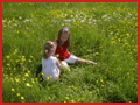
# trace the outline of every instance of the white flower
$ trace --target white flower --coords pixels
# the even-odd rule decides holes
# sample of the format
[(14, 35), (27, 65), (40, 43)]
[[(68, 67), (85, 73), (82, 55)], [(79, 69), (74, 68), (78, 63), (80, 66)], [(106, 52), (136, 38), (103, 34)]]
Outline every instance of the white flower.
[(23, 17), (19, 16), (19, 19), (22, 20), (22, 18)]
[(6, 20), (2, 20), (2, 22), (6, 22)]
[(84, 20), (81, 21), (84, 22)]
[(75, 15), (75, 17), (78, 17), (78, 15)]
[(73, 19), (73, 21), (76, 21), (76, 19)]
[(17, 26), (17, 23), (15, 23), (14, 26)]
[(28, 18), (27, 20), (26, 18), (26, 22), (29, 22)]
[(73, 15), (70, 15), (70, 17), (73, 17)]
[(108, 17), (109, 20), (113, 18), (112, 17)]
[(108, 15), (106, 14), (104, 15), (102, 16), (105, 17)]
[(133, 15), (129, 13), (128, 15), (131, 16)]
[(64, 23), (62, 23), (62, 26), (64, 26)]

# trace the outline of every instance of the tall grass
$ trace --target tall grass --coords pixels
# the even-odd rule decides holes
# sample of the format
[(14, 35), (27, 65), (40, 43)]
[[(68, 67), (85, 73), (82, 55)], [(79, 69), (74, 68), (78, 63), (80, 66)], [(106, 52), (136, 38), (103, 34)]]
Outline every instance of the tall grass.
[[(111, 102), (116, 103), (138, 103), (138, 3), (130, 2), (67, 2), (58, 2), (60, 3), (50, 2), (3, 2), (2, 5), (2, 102), (5, 103), (76, 103), (107, 103)], [(42, 82), (40, 77), (41, 65), (40, 65), (43, 52), (43, 45), (47, 40), (53, 41), (57, 38), (58, 32), (63, 26), (69, 26), (71, 33), (71, 46), (69, 50), (73, 55), (96, 62), (101, 65), (94, 66), (83, 64), (70, 64), (71, 72), (63, 72), (62, 78), (55, 83), (46, 83)]]

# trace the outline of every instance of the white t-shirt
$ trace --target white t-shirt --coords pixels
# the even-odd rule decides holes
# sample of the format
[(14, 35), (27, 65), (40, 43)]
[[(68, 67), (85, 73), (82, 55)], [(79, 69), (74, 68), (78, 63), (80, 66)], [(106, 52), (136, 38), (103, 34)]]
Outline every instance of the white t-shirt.
[[(57, 68), (56, 61), (57, 58), (55, 57), (50, 56), (48, 59), (44, 59), (42, 56), (42, 68), (43, 78), (46, 79), (47, 79), (48, 76), (50, 80), (57, 80), (59, 76), (59, 69)], [(51, 76), (51, 77), (50, 78), (50, 76)]]

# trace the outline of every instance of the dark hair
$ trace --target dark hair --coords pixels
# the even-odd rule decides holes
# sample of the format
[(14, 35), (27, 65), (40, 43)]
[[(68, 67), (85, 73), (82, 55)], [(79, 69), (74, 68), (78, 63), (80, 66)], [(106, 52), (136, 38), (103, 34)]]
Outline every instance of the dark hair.
[[(65, 47), (69, 49), (70, 47), (70, 31), (68, 27), (63, 27), (60, 31), (59, 29), (57, 40), (57, 44), (59, 48), (62, 48), (62, 43), (61, 38), (63, 33), (68, 33), (69, 35), (68, 40), (64, 42), (65, 46)], [(64, 29), (68, 29), (69, 30), (64, 30)]]

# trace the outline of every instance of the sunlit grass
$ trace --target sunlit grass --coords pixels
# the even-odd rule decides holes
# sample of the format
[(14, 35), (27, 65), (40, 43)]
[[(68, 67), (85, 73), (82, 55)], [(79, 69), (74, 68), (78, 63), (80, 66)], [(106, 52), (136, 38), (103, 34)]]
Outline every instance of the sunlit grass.
[[(70, 2), (49, 3), (38, 2), (6, 3), (2, 3), (2, 76), (2, 101), (8, 103), (8, 102), (13, 103), (28, 103), (32, 102), (37, 103), (90, 103), (113, 102), (135, 103), (138, 102), (138, 3), (108, 3), (102, 2), (92, 3), (78, 2), (80, 3)], [(38, 64), (40, 64), (43, 53), (43, 45), (47, 40), (54, 41), (58, 34), (58, 30), (64, 26), (69, 26), (71, 33), (71, 43), (70, 52), (78, 57), (84, 58), (96, 62), (101, 65), (94, 66), (83, 64), (70, 64), (71, 72), (64, 72), (62, 78), (55, 83), (52, 84), (41, 82), (41, 73), (37, 76), (36, 76)]]

